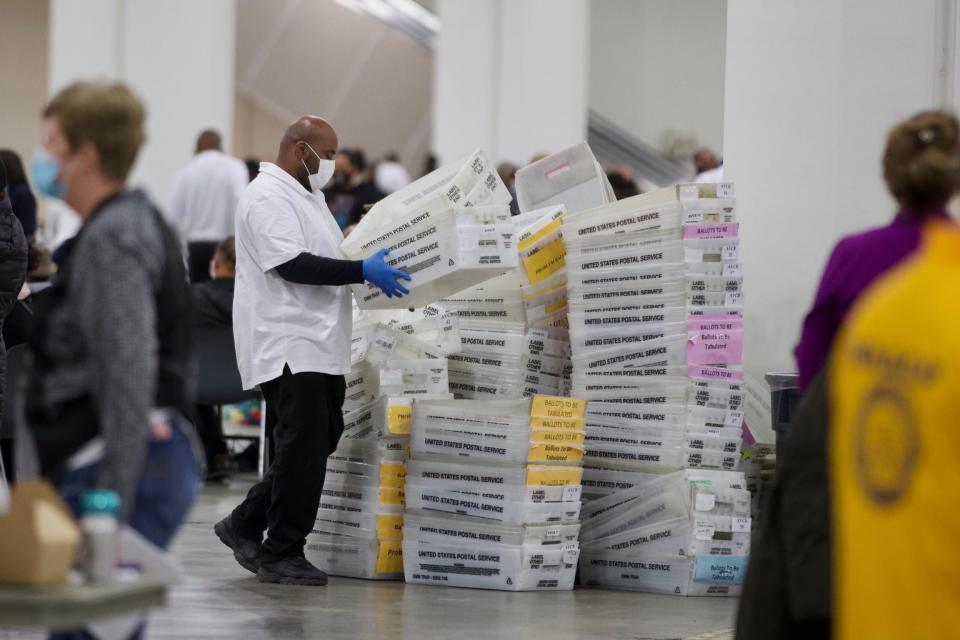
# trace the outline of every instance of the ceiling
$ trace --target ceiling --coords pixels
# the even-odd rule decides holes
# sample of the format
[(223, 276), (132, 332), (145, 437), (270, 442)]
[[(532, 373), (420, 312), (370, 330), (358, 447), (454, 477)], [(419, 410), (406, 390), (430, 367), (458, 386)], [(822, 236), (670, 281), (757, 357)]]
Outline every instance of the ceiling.
[(367, 13), (350, 8), (351, 3), (334, 0), (238, 0), (236, 74), (238, 92), (281, 121), (288, 122), (305, 113), (326, 117), (335, 127), (342, 147), (361, 147), (373, 158), (390, 151), (398, 152), (409, 168), (420, 167), (429, 147), (432, 70), (432, 53), (418, 42)]

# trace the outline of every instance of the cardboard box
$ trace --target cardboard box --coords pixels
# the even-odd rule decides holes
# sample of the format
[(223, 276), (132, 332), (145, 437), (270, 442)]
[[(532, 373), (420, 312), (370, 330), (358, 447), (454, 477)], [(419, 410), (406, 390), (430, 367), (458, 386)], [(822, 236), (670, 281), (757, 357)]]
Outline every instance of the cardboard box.
[(65, 505), (50, 484), (44, 481), (21, 481), (11, 490), (9, 511), (0, 520), (0, 584), (50, 586), (64, 583), (76, 558), (81, 539), (80, 530)]

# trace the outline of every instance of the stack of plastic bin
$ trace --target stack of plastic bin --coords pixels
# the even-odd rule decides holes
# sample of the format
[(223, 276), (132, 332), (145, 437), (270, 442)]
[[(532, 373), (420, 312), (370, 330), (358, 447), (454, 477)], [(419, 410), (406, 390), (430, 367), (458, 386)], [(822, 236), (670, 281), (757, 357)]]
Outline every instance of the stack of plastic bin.
[(749, 555), (751, 528), (750, 493), (746, 489), (743, 474), (736, 472), (689, 470), (660, 476), (630, 489), (590, 502), (583, 510), (581, 540), (581, 580), (583, 584), (686, 596), (722, 596), (739, 595)]
[(333, 575), (373, 579), (403, 579), (402, 542), (406, 468), (413, 403), (419, 398), (445, 399), (450, 397), (447, 391), (446, 360), (436, 345), (420, 340), (397, 327), (377, 324), (356, 327), (355, 355), (360, 356), (355, 369), (361, 371), (362, 381), (354, 385), (354, 397), (344, 412), (345, 429), (337, 449), (328, 459), (326, 477), (314, 530), (308, 537), (305, 553), (316, 565)]
[[(644, 563), (650, 558), (679, 557), (685, 562), (668, 564), (675, 569), (671, 594), (727, 594), (735, 584), (713, 581), (703, 590), (696, 581), (679, 584), (677, 576), (691, 576), (690, 557), (703, 550), (706, 525), (697, 530), (693, 515), (681, 516), (678, 502), (658, 513), (667, 520), (643, 523), (663, 531), (643, 531), (634, 517), (654, 508), (638, 498), (662, 481), (658, 475), (685, 468), (735, 470), (739, 464), (742, 436), (742, 298), (738, 235), (732, 185), (679, 185), (564, 217), (561, 230), (565, 248), (569, 324), (573, 366), (572, 395), (587, 398), (585, 495), (606, 514), (585, 530), (590, 563)], [(629, 584), (611, 573), (598, 570), (588, 575), (590, 583), (667, 592), (642, 580)], [(623, 540), (597, 526), (607, 517), (639, 526), (615, 531)], [(720, 539), (731, 533), (731, 523), (718, 524)], [(732, 485), (742, 485), (742, 475), (730, 474)], [(749, 517), (749, 503), (745, 513), (739, 508), (736, 518)], [(587, 519), (594, 505), (589, 501)]]
[(416, 403), (411, 438), (411, 457), (407, 472), (407, 506), (403, 542), (405, 578), (412, 583), (508, 590), (556, 590), (572, 588), (577, 567), (583, 444), (584, 401), (537, 395), (531, 399), (470, 401), (421, 401)]

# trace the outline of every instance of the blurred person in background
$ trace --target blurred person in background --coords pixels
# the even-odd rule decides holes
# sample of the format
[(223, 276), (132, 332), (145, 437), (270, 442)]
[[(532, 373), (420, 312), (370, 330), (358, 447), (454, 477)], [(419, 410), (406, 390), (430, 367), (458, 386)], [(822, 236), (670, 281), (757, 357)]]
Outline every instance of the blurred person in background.
[(500, 178), (504, 183), (511, 195), (510, 210), (511, 208), (511, 215), (518, 215), (519, 211), (515, 184), (516, 174), (518, 167), (514, 164), (510, 162), (501, 162), (496, 168), (498, 174)]
[(634, 196), (639, 194), (640, 190), (633, 178), (633, 171), (628, 167), (617, 167), (608, 171), (606, 175), (617, 200)]
[(714, 183), (723, 181), (723, 172), (722, 161), (719, 160), (713, 150), (706, 148), (701, 148), (694, 153), (693, 160), (695, 175), (692, 182), (699, 183)]
[(375, 178), (374, 183), (376, 187), (382, 194), (387, 195), (399, 190), (406, 186), (411, 182), (410, 177), (406, 169), (400, 162), (399, 155), (393, 151), (385, 155), (384, 159), (376, 166), (374, 174)]
[[(190, 288), (193, 304), (195, 326), (200, 329), (232, 328), (233, 324), (233, 305), (236, 265), (235, 239), (231, 236), (218, 244), (210, 266), (211, 279), (200, 283), (193, 283)], [(230, 467), (227, 447), (220, 418), (214, 406), (196, 404), (197, 428), (203, 446), (206, 459), (206, 480), (211, 481), (222, 480), (230, 475)]]
[(347, 285), (370, 281), (394, 298), (410, 292), (398, 282), (411, 277), (385, 263), (386, 250), (378, 251), (363, 261), (341, 260), (342, 233), (326, 203), (322, 189), (335, 173), (338, 138), (331, 125), (317, 116), (303, 116), (287, 128), (280, 142), (276, 163), (262, 162), (259, 175), (245, 191), (237, 211), (236, 255), (237, 259), (234, 330), (238, 367), (245, 390), (259, 386), (266, 402), (268, 425), (272, 425), (276, 454), (265, 476), (250, 489), (244, 501), (214, 527), (214, 534), (233, 551), (234, 559), (262, 582), (295, 585), (326, 585), (327, 575), (304, 558), (305, 540), (315, 524), (325, 477), (327, 457), (336, 449), (344, 428), (342, 408), (345, 397), (345, 375), (351, 369), (352, 293)]
[(188, 266), (191, 282), (199, 282), (209, 279), (209, 266), (217, 243), (223, 239), (234, 234), (234, 213), (243, 190), (249, 182), (249, 172), (244, 162), (223, 152), (221, 136), (217, 131), (209, 129), (202, 132), (197, 138), (194, 158), (174, 176), (172, 186), (168, 219), (180, 235), (181, 240), (188, 249)]
[(21, 223), (14, 213), (7, 192), (7, 174), (4, 161), (0, 159), (0, 420), (2, 420), (5, 396), (6, 360), (6, 347), (2, 331), (4, 320), (16, 306), (19, 295), (24, 286), (27, 268), (27, 243)]
[(0, 159), (6, 168), (7, 176), (6, 180), (7, 184), (6, 190), (13, 212), (20, 221), (23, 231), (29, 243), (33, 240), (37, 230), (37, 201), (30, 188), (21, 158), (17, 153), (9, 149), (0, 149)]
[(52, 253), (54, 262), (58, 262), (57, 255), (58, 249), (66, 242), (76, 236), (82, 224), (82, 218), (62, 200), (58, 198), (45, 198), (44, 202), (46, 206), (43, 228), (43, 237)]
[(889, 135), (883, 161), (884, 176), (889, 190), (900, 206), (891, 224), (842, 238), (834, 247), (827, 262), (811, 308), (804, 320), (800, 340), (794, 352), (799, 373), (799, 385), (803, 390), (824, 365), (836, 334), (849, 311), (860, 295), (877, 277), (915, 251), (919, 243), (922, 227), (932, 220), (944, 220), (949, 217), (945, 207), (955, 191), (941, 183), (958, 151), (957, 121), (952, 115), (939, 112), (924, 112), (898, 125)]
[(421, 177), (426, 175), (436, 170), (439, 166), (439, 161), (437, 155), (433, 153), (429, 153), (425, 159)]
[[(26, 418), (35, 438), (43, 474), (54, 479), (69, 507), (78, 514), (85, 493), (93, 489), (114, 491), (120, 498), (118, 517), (160, 549), (166, 549), (199, 491), (199, 468), (192, 425), (183, 417), (191, 411), (187, 380), (191, 330), (190, 297), (177, 237), (144, 193), (126, 188), (126, 180), (145, 138), (143, 103), (122, 83), (78, 82), (58, 92), (43, 110), (43, 148), (33, 157), (33, 179), (42, 194), (64, 199), (85, 221), (61, 272), (46, 297), (35, 305), (35, 321), (30, 343), (34, 356), (26, 397)], [(54, 638), (84, 638), (84, 631), (73, 634), (54, 634)]]
[(358, 149), (341, 149), (335, 157), (335, 170), (332, 181), (323, 191), (327, 205), (341, 229), (357, 223), (365, 213), (365, 205), (373, 205), (384, 197), (383, 193), (368, 180), (366, 158), (364, 152)]
[[(923, 279), (915, 279), (911, 293), (902, 290), (901, 311), (890, 308), (876, 316), (883, 329), (866, 320), (852, 331), (875, 336), (874, 344), (859, 353), (846, 328), (848, 310), (865, 319), (864, 291), (867, 298), (883, 297), (885, 274), (899, 263), (911, 264), (895, 271), (916, 270), (916, 260), (903, 260), (915, 252), (926, 229), (951, 226), (944, 207), (960, 189), (960, 127), (954, 115), (926, 111), (899, 124), (889, 133), (883, 159), (884, 180), (901, 209), (891, 225), (845, 238), (834, 249), (797, 353), (805, 391), (778, 455), (777, 473), (751, 555), (737, 622), (737, 640), (784, 638), (811, 640), (831, 637), (835, 599), (832, 577), (854, 547), (874, 549), (855, 561), (859, 566), (845, 578), (847, 588), (859, 583), (855, 617), (874, 619), (863, 605), (877, 603), (876, 610), (898, 615), (896, 602), (883, 603), (890, 584), (904, 584), (902, 577), (886, 581), (889, 563), (880, 563), (884, 576), (872, 575), (867, 567), (881, 553), (893, 552), (909, 538), (906, 534), (887, 533), (886, 522), (866, 524), (834, 545), (832, 520), (849, 512), (846, 504), (832, 505), (836, 477), (844, 477), (844, 499), (864, 507), (863, 496), (855, 497), (849, 487), (860, 463), (848, 448), (853, 427), (852, 404), (863, 399), (865, 379), (886, 380), (899, 392), (910, 385), (900, 385), (897, 369), (917, 353), (928, 352), (931, 340), (953, 345), (951, 330), (931, 328), (939, 318), (934, 311), (917, 311), (917, 305), (944, 304), (953, 318), (956, 295), (949, 283), (957, 284), (959, 240), (955, 231), (937, 243), (934, 260), (943, 264)], [(893, 409), (862, 452), (877, 457), (873, 464), (896, 464), (879, 472), (889, 480), (904, 470), (895, 468), (909, 441), (899, 431), (900, 411)], [(882, 624), (861, 635), (846, 633), (849, 638), (893, 638), (937, 636), (900, 630), (878, 635), (876, 630), (891, 622), (881, 615)], [(923, 579), (911, 560), (909, 570), (914, 586), (956, 584), (939, 576)], [(843, 433), (841, 472), (835, 460), (828, 479), (828, 441), (836, 442)], [(908, 406), (908, 402), (887, 403), (892, 396), (887, 391), (876, 398), (891, 409)], [(953, 568), (942, 546), (936, 547), (936, 564)], [(930, 531), (933, 521), (911, 520), (910, 530)], [(937, 482), (937, 500), (951, 501), (941, 491), (951, 483)], [(847, 336), (846, 346), (833, 347), (834, 335)], [(953, 418), (949, 413), (931, 428), (940, 429)], [(826, 356), (833, 349), (832, 366), (826, 366)], [(893, 589), (889, 595), (897, 599), (903, 594)], [(923, 608), (936, 610), (932, 599)], [(949, 393), (956, 393), (956, 379)]]

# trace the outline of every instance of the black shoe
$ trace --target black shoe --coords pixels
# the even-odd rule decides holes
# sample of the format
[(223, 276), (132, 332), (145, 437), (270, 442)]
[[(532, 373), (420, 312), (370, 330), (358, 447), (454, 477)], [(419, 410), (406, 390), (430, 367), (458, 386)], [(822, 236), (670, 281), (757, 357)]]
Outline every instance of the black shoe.
[(226, 454), (217, 454), (210, 462), (206, 474), (206, 482), (219, 482), (227, 479), (231, 476), (233, 470), (229, 458)]
[(261, 564), (256, 576), (260, 582), (290, 585), (317, 586), (325, 586), (328, 582), (328, 575), (315, 567), (301, 555)]
[(241, 566), (256, 575), (259, 571), (260, 541), (242, 537), (237, 531), (233, 523), (232, 514), (215, 524), (214, 530), (219, 539), (234, 552), (234, 557)]

